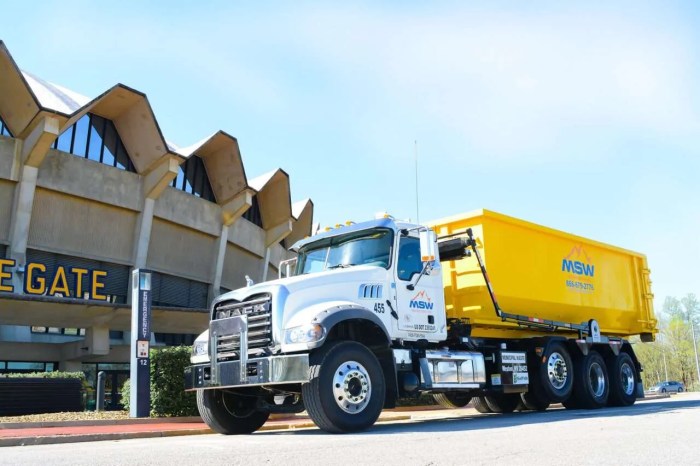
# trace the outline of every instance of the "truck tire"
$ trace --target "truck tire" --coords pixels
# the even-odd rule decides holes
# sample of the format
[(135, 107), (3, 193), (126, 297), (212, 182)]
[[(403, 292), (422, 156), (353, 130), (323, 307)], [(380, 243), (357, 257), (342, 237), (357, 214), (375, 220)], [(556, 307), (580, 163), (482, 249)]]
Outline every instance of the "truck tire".
[(489, 395), (484, 397), (487, 405), (493, 413), (499, 413), (504, 414), (513, 412), (521, 401), (519, 394), (515, 393), (516, 394), (501, 394)]
[(636, 387), (637, 373), (636, 366), (628, 353), (621, 352), (616, 356), (607, 359), (608, 374), (610, 381), (610, 386), (608, 402), (608, 406), (629, 406), (635, 403), (636, 399)]
[(375, 355), (365, 346), (357, 342), (341, 341), (333, 342), (310, 355), (309, 382), (302, 385), (302, 395), (307, 412), (316, 425), (322, 430), (332, 433), (341, 433), (361, 431), (370, 427), (375, 423), (383, 408), (385, 396), (385, 381), (381, 366)]
[(604, 359), (597, 351), (591, 351), (586, 355), (576, 360), (574, 367), (574, 386), (571, 398), (563, 403), (567, 409), (596, 409), (606, 406), (609, 395), (610, 384), (607, 370)]
[(450, 409), (463, 408), (467, 406), (471, 400), (471, 396), (467, 394), (458, 392), (451, 393), (436, 393), (432, 394), (434, 400), (442, 407)]
[(550, 401), (546, 400), (532, 392), (526, 392), (520, 394), (521, 399), (523, 404), (526, 409), (534, 411), (545, 411), (550, 405)]
[(569, 398), (572, 392), (575, 378), (573, 368), (573, 364), (571, 356), (563, 343), (556, 341), (548, 344), (542, 356), (538, 361), (538, 365), (532, 381), (533, 390), (542, 394), (542, 398), (552, 403), (557, 403), (562, 402)]
[(197, 390), (196, 396), (199, 413), (207, 425), (215, 432), (226, 435), (247, 434), (257, 431), (266, 422), (270, 413), (256, 410), (257, 398), (253, 396), (244, 396), (235, 394), (219, 389), (210, 389), (206, 390)]
[(473, 400), (473, 405), (476, 410), (480, 413), (484, 414), (493, 413), (492, 409), (491, 409), (486, 401), (485, 397), (474, 397)]

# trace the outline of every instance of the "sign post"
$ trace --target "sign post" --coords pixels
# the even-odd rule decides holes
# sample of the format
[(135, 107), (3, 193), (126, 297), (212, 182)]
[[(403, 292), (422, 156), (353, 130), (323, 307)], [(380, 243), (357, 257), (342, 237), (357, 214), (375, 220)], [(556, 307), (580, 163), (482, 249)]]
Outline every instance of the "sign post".
[(151, 282), (152, 272), (141, 269), (135, 269), (132, 273), (132, 315), (131, 338), (130, 377), (130, 417), (148, 417), (150, 413), (150, 367), (149, 348), (151, 333)]

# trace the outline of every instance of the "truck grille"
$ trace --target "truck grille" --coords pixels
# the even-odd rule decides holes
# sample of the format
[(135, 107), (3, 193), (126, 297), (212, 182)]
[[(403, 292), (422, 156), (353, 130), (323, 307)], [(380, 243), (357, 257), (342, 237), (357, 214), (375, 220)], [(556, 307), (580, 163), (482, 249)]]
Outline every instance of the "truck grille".
[[(244, 302), (230, 301), (224, 301), (217, 304), (214, 309), (214, 319), (218, 320), (235, 316), (246, 315), (248, 324), (248, 350), (266, 348), (270, 346), (272, 342), (271, 315), (271, 296), (263, 295)], [(216, 343), (217, 359), (222, 360), (240, 359), (240, 333), (228, 335), (218, 335)]]

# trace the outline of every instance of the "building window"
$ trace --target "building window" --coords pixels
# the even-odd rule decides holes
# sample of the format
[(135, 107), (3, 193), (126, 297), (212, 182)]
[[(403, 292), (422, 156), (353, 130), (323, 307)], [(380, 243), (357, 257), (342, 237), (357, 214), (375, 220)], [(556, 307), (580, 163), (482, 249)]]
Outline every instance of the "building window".
[(96, 115), (88, 113), (67, 129), (54, 141), (53, 148), (124, 170), (136, 173), (135, 168), (120, 138), (112, 121)]
[(216, 202), (206, 170), (203, 160), (198, 156), (192, 155), (186, 162), (180, 165), (177, 177), (172, 181), (171, 186), (182, 191), (212, 202)]
[(157, 306), (204, 309), (208, 308), (208, 284), (206, 283), (171, 275), (154, 272), (152, 276), (152, 305)]
[(4, 136), (13, 137), (13, 136), (6, 125), (1, 116), (0, 119), (0, 135)]
[(257, 199), (257, 195), (252, 196), (252, 203), (250, 208), (243, 214), (243, 218), (244, 218), (261, 228), (263, 227), (259, 203)]
[(160, 333), (155, 333), (154, 336), (157, 343), (166, 345), (167, 346), (192, 346), (197, 335), (191, 334), (182, 334)]
[(46, 334), (58, 335), (77, 336), (85, 336), (85, 328), (63, 328), (55, 327), (35, 326), (31, 326), (31, 333)]
[(46, 362), (4, 361), (0, 361), (0, 374), (9, 373), (21, 373), (44, 372), (52, 372), (57, 369), (57, 362)]

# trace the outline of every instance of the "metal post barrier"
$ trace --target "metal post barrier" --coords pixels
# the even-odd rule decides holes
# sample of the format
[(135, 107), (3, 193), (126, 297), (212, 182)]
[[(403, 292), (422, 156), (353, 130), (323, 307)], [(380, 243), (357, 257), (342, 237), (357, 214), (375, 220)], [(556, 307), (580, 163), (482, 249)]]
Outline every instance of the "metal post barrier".
[(105, 394), (106, 374), (103, 370), (98, 373), (97, 382), (96, 407), (96, 411), (99, 412), (104, 410)]

